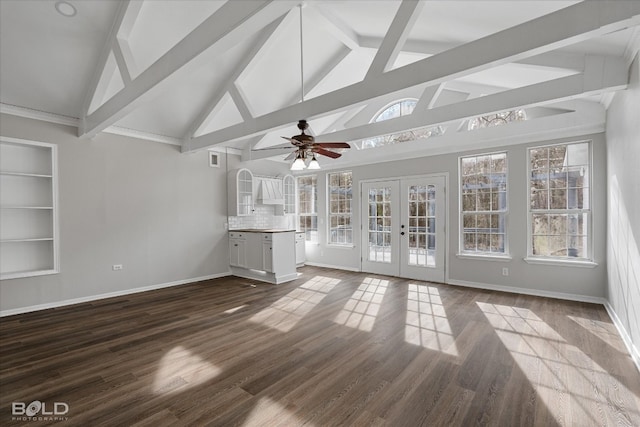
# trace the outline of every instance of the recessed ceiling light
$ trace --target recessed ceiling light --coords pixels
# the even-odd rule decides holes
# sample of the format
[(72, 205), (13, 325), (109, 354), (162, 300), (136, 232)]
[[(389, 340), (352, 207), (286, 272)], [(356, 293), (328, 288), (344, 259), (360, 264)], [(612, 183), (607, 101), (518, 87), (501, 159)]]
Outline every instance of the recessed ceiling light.
[(66, 17), (72, 17), (76, 15), (77, 11), (75, 7), (71, 4), (65, 1), (58, 1), (55, 5), (56, 10), (62, 15)]

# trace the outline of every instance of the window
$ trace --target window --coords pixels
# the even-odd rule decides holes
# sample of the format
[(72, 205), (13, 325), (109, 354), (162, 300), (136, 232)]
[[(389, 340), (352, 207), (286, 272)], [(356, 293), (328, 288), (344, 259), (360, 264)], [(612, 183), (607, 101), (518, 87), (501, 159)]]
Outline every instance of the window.
[(484, 116), (480, 116), (472, 119), (468, 122), (468, 130), (472, 130), (503, 125), (516, 121), (522, 121), (526, 120), (526, 114), (524, 110), (520, 109), (516, 110), (512, 110)]
[[(432, 127), (417, 129), (389, 135), (384, 135), (360, 141), (355, 145), (359, 149), (374, 148), (423, 138), (427, 138), (444, 134), (444, 128), (441, 126), (432, 126)], [(391, 104), (375, 115), (371, 122), (379, 122), (412, 114), (417, 104), (418, 99), (405, 99)]]
[(590, 260), (590, 226), (591, 220), (589, 183), (590, 179), (590, 149), (589, 142), (574, 143), (532, 148), (528, 150), (529, 158), (529, 184), (530, 192), (529, 215), (530, 226), (529, 231), (529, 256), (542, 258)]
[(328, 175), (329, 185), (329, 244), (342, 245), (353, 245), (352, 220), (352, 172), (347, 172), (333, 173)]
[(507, 188), (507, 155), (505, 152), (464, 157), (460, 158), (460, 177), (461, 189), (460, 193), (461, 219), (461, 253), (491, 255), (503, 255), (507, 253), (506, 244)]
[(303, 176), (297, 178), (298, 198), (298, 231), (305, 232), (305, 241), (318, 242), (317, 233), (317, 180), (316, 176)]

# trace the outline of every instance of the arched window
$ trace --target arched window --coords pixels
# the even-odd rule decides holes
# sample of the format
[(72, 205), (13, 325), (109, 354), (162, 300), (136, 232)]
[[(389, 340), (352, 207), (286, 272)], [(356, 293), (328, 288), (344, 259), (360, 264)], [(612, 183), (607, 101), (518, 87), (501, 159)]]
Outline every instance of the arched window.
[[(422, 129), (419, 129), (371, 138), (363, 140), (357, 145), (359, 149), (375, 148), (381, 146), (395, 144), (400, 142), (411, 141), (422, 138), (426, 138), (444, 134), (444, 129), (440, 126), (436, 126)], [(400, 100), (388, 105), (375, 115), (370, 123), (392, 119), (411, 114), (417, 105), (418, 99), (408, 99)]]
[(522, 109), (515, 109), (517, 110), (512, 110), (489, 115), (476, 117), (470, 120), (468, 124), (468, 130), (472, 130), (503, 125), (515, 121), (522, 121), (526, 120), (526, 112)]

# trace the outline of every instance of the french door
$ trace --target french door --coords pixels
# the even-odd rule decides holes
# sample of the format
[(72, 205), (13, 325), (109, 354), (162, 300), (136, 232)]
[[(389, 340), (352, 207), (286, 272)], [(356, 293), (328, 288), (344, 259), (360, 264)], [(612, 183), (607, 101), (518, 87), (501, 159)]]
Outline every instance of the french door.
[(362, 199), (362, 271), (428, 281), (444, 282), (445, 272), (445, 178), (441, 176), (425, 176), (425, 177), (369, 182), (363, 182), (361, 191)]

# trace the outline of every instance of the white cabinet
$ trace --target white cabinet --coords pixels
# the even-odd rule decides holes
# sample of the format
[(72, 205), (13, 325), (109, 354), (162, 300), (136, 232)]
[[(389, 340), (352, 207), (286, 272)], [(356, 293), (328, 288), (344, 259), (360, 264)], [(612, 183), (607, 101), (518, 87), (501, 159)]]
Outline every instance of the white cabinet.
[(305, 244), (306, 246), (305, 237), (305, 232), (297, 232), (295, 235), (295, 248), (296, 266), (303, 266), (306, 261), (306, 251)]
[(52, 144), (1, 137), (0, 142), (0, 260), (0, 279), (7, 279), (57, 273), (59, 269), (58, 256), (57, 199), (57, 146)]
[(264, 271), (272, 273), (274, 272), (273, 263), (273, 251), (272, 242), (264, 242), (262, 245), (263, 269)]
[(228, 207), (230, 216), (245, 216), (252, 215), (254, 211), (254, 175), (247, 169), (238, 169), (229, 172), (227, 181), (228, 185)]
[(242, 277), (250, 278), (277, 284), (297, 278), (295, 247), (295, 235), (293, 231), (274, 232), (242, 230), (244, 231), (234, 231), (229, 233), (231, 270), (233, 274)]
[(229, 243), (230, 265), (233, 266), (247, 268), (246, 245), (246, 238), (245, 233), (241, 233), (229, 232)]
[(284, 201), (282, 205), (276, 207), (276, 215), (292, 215), (296, 213), (296, 201), (295, 178), (291, 175), (285, 175), (282, 179), (283, 197)]

